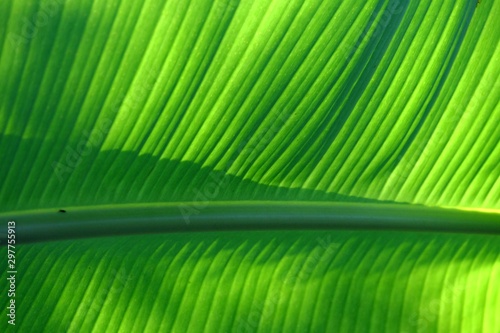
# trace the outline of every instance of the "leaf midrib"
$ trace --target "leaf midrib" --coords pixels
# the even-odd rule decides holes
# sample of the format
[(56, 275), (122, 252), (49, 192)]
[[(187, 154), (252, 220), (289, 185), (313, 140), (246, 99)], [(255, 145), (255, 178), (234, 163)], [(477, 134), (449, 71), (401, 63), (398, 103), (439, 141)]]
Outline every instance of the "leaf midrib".
[(188, 202), (131, 204), (79, 207), (65, 207), (66, 214), (54, 209), (0, 213), (1, 220), (12, 220), (16, 222), (16, 242), (21, 243), (78, 238), (89, 238), (130, 234), (169, 233), (178, 232), (242, 231), (249, 230), (321, 230), (344, 229), (367, 230), (399, 230), (413, 232), (467, 233), (500, 234), (500, 214), (492, 212), (467, 211), (452, 209), (401, 204), (338, 203), (290, 201), (232, 201), (228, 202)]

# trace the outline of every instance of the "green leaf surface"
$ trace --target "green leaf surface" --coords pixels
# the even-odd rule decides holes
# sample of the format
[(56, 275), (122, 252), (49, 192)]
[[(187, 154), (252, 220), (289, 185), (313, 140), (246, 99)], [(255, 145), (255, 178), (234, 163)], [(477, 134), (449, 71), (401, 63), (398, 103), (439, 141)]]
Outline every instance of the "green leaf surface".
[[(500, 332), (500, 240), (500, 1), (302, 0), (8, 0), (0, 2), (0, 243), (7, 242), (6, 221), (16, 220), (16, 327), (8, 324), (5, 314), (0, 322), (0, 331), (45, 332)], [(7, 255), (1, 255), (1, 294), (8, 294)], [(10, 299), (2, 296), (1, 307), (5, 310)]]
[(474, 1), (363, 1), (179, 1), (45, 1), (4, 1), (0, 8), (3, 45), (0, 60), (0, 154), (3, 159), (0, 169), (0, 200), (4, 211), (67, 206), (138, 202), (200, 201), (199, 192), (213, 185), (209, 175), (220, 177), (228, 183), (213, 200), (298, 200), (355, 201), (365, 199), (488, 209), (500, 209), (499, 78), (500, 2), (486, 0), (476, 8)]
[[(194, 233), (96, 238), (24, 245), (20, 251), (18, 298), (22, 299), (17, 308), (19, 332), (322, 332), (498, 332), (500, 328), (498, 282), (500, 278), (500, 244), (498, 236), (367, 231), (281, 231), (249, 232), (243, 233), (236, 232)], [(7, 323), (2, 319), (0, 326), (5, 329)]]

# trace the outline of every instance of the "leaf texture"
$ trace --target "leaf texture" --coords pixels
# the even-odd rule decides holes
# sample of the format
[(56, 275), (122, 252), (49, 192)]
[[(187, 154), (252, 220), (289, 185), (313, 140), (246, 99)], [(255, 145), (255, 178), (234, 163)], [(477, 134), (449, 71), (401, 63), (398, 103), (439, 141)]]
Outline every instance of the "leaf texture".
[[(499, 253), (500, 165), (500, 0), (431, 1), (383, 0), (351, 1), (329, 0), (9, 0), (0, 2), (0, 219), (17, 222), (17, 332), (327, 332), (500, 332)], [(494, 213), (462, 212), (454, 209), (485, 210)], [(456, 208), (427, 210), (418, 205)], [(0, 331), (13, 329), (2, 319)], [(8, 285), (1, 283), (0, 290), (6, 296)], [(0, 266), (7, 267), (6, 257), (1, 255)]]
[(135, 202), (201, 201), (199, 193), (212, 186), (214, 175), (225, 180), (211, 200), (264, 200), (389, 201), (499, 210), (500, 206), (499, 77), (500, 1), (485, 1), (476, 8), (475, 1), (372, 1), (360, 2), (305, 0), (182, 1), (26, 0), (1, 3), (0, 108), (0, 202), (2, 211)]
[[(425, 233), (328, 231), (268, 231), (254, 232), (185, 233), (165, 235), (140, 235), (111, 238), (96, 238), (24, 245), (17, 255), (22, 258), (19, 267), (18, 298), (22, 298), (17, 310), (19, 332), (305, 332), (494, 332), (500, 331), (498, 281), (500, 277), (499, 236)], [(4, 332), (6, 321), (2, 319), (0, 326)]]

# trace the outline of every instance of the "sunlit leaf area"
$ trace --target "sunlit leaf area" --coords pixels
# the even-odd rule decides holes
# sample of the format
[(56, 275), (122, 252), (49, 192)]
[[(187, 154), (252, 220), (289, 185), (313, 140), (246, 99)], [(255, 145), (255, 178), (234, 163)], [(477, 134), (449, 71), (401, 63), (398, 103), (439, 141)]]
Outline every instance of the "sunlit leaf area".
[(1, 0), (0, 5), (0, 278), (1, 307), (0, 332), (239, 332), (372, 332), (475, 332), (500, 333), (500, 0), (86, 0)]

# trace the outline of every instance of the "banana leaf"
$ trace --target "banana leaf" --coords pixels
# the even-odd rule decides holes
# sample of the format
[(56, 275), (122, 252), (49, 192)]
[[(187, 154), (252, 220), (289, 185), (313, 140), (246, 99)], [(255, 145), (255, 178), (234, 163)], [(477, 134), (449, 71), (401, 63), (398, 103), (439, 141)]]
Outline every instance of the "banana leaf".
[(0, 210), (2, 332), (500, 332), (500, 1), (312, 0), (5, 0), (0, 3)]

